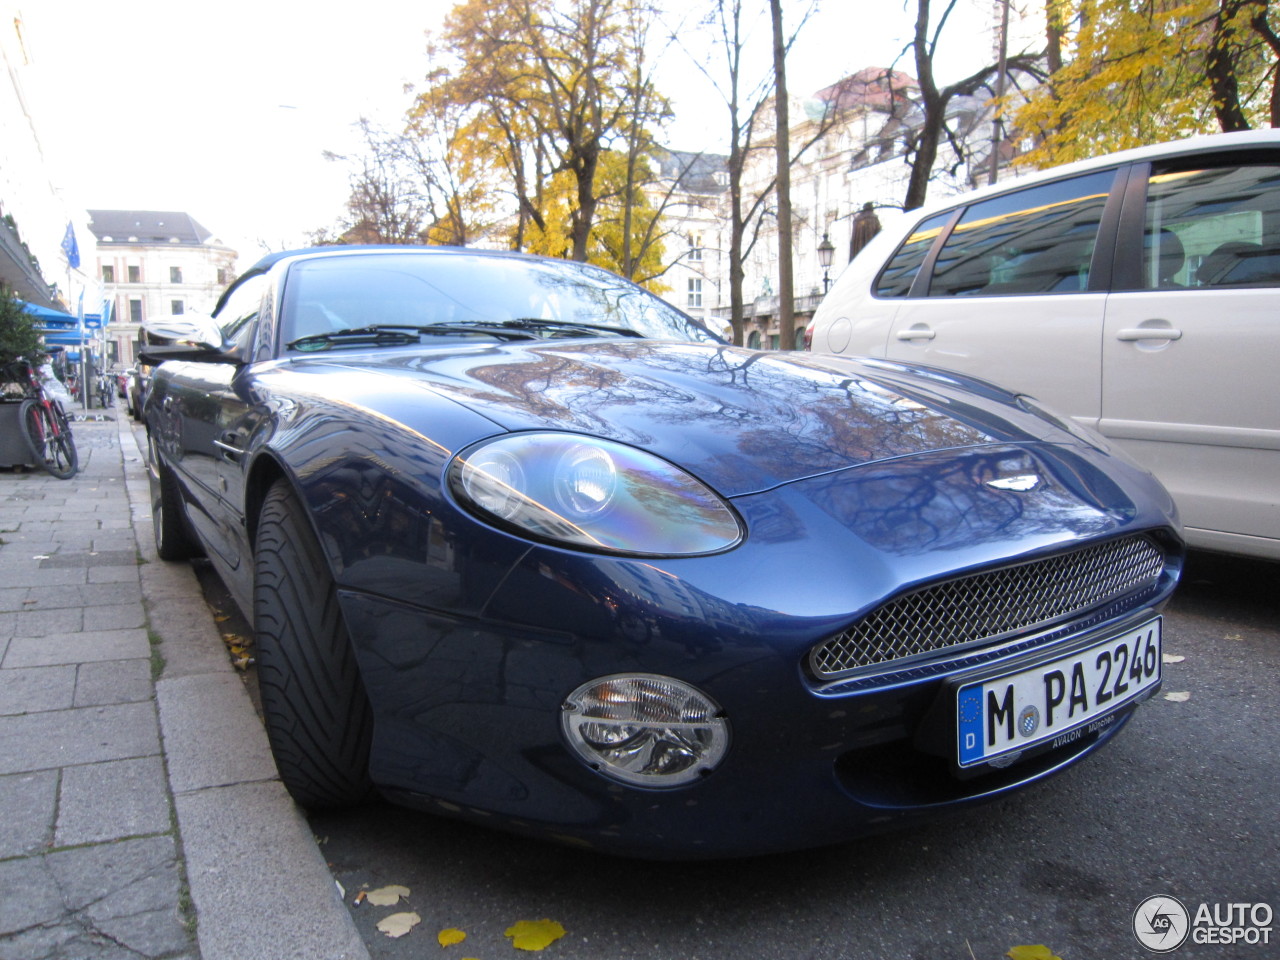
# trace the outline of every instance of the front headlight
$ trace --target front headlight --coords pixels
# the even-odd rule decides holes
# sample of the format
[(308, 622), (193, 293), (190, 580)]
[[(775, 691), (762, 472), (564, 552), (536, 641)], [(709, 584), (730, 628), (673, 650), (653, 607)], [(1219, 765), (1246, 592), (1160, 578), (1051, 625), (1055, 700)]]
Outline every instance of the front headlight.
[(741, 540), (741, 528), (733, 510), (708, 487), (673, 465), (646, 452), (611, 441), (559, 433), (525, 433), (506, 436), (479, 445), (456, 458), (447, 471), (451, 490), (461, 503), (484, 518), (528, 536), (568, 546), (636, 556), (680, 556), (708, 554), (727, 549)]
[(569, 695), (562, 707), (562, 732), (570, 748), (601, 774), (631, 784), (655, 787), (684, 785), (711, 771), (723, 758), (729, 745), (729, 724), (714, 701), (695, 687), (674, 678), (650, 674), (633, 674), (604, 677), (588, 682)]

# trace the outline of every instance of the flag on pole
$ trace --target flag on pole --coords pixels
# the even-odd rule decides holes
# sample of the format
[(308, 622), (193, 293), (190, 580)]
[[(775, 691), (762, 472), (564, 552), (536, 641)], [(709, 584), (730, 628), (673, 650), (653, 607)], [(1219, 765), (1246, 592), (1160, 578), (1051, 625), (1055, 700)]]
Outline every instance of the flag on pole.
[(68, 222), (65, 234), (61, 244), (61, 248), (67, 259), (69, 268), (74, 269), (78, 268), (80, 264), (80, 256), (78, 251), (78, 247), (72, 222)]

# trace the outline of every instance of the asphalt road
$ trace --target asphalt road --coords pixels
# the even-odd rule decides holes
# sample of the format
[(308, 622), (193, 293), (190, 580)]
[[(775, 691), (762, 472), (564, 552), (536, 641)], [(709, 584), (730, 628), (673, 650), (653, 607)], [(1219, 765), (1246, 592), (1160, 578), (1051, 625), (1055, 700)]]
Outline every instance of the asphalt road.
[[(312, 819), (313, 828), (349, 902), (360, 888), (400, 884), (411, 892), (398, 907), (354, 906), (351, 911), (375, 960), (439, 956), (456, 960), (516, 955), (503, 932), (516, 921), (550, 918), (568, 931), (541, 955), (566, 960), (812, 958), (816, 960), (999, 960), (1015, 945), (1045, 945), (1062, 960), (1116, 960), (1157, 956), (1139, 945), (1132, 928), (1135, 909), (1151, 895), (1173, 895), (1190, 908), (1265, 903), (1280, 913), (1280, 565), (1195, 555), (1165, 622), (1165, 651), (1186, 658), (1166, 666), (1164, 688), (1105, 751), (1051, 781), (1003, 802), (921, 829), (815, 851), (726, 863), (667, 864), (626, 861), (548, 845), (388, 806)], [(1170, 957), (1265, 960), (1280, 956), (1280, 924), (1273, 920), (1270, 945), (1186, 943)], [(388, 938), (374, 925), (397, 911), (415, 911), (423, 922), (402, 938)], [(466, 931), (467, 941), (442, 951), (435, 937), (445, 927)], [(1187, 693), (1186, 700), (1163, 699), (1169, 693)]]

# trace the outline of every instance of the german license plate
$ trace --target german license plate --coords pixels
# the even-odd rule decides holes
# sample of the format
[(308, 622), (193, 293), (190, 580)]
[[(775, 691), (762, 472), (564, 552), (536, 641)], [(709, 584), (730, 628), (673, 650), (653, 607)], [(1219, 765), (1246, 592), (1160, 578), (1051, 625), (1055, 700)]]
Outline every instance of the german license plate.
[(982, 678), (962, 685), (957, 689), (958, 761), (961, 767), (972, 766), (1055, 739), (1065, 744), (1108, 723), (1107, 716), (1158, 684), (1161, 677), (1161, 618), (1156, 618), (1137, 628), (1058, 659), (996, 678)]

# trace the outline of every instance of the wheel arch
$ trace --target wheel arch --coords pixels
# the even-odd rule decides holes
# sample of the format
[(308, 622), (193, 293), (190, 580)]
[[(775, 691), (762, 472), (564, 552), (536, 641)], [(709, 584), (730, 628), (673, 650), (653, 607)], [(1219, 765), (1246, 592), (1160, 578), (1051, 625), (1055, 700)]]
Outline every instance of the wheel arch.
[(283, 479), (290, 484), (300, 501), (306, 503), (295, 477), (271, 451), (265, 451), (254, 459), (246, 479), (244, 499), (244, 514), (247, 538), (251, 548), (257, 551), (258, 531), (262, 508), (268, 492), (277, 480)]

